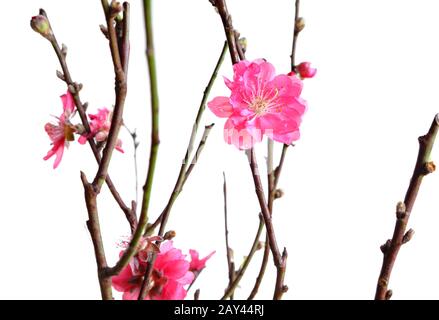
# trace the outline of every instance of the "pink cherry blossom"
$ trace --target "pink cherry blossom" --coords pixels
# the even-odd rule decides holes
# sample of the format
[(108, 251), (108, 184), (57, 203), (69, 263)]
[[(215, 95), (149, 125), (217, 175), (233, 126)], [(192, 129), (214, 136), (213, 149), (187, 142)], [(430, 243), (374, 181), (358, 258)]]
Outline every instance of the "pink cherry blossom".
[[(85, 144), (89, 138), (95, 138), (97, 142), (103, 142), (107, 140), (111, 125), (112, 113), (107, 108), (98, 109), (98, 114), (89, 114), (90, 122), (90, 133), (82, 135), (77, 141), (81, 144)], [(115, 149), (123, 153), (125, 152), (122, 148), (122, 141), (118, 138)]]
[(311, 63), (309, 62), (303, 62), (296, 66), (296, 69), (302, 79), (309, 78), (313, 78), (315, 75), (317, 71), (317, 69), (313, 68), (311, 68)]
[(52, 142), (53, 147), (52, 148), (43, 159), (47, 160), (55, 155), (55, 160), (53, 166), (55, 170), (61, 162), (65, 146), (68, 147), (70, 141), (74, 141), (74, 134), (75, 130), (74, 126), (70, 123), (70, 119), (73, 113), (75, 107), (74, 103), (73, 98), (70, 92), (68, 92), (60, 97), (63, 104), (63, 113), (57, 119), (57, 123), (45, 123), (45, 130), (49, 136)]
[[(180, 250), (173, 247), (173, 241), (166, 241), (161, 245), (155, 261), (152, 273), (152, 286), (146, 298), (148, 300), (181, 300), (185, 298), (187, 293), (185, 286), (191, 283), (194, 279), (194, 275), (190, 270), (190, 264)], [(154, 250), (153, 246), (146, 245), (131, 261), (121, 272), (120, 274), (112, 278), (112, 285), (118, 291), (123, 292), (123, 300), (136, 300), (139, 296), (145, 273), (148, 262), (149, 252), (143, 251)]]
[(203, 268), (204, 270), (207, 260), (211, 258), (211, 256), (216, 252), (214, 251), (212, 252), (207, 256), (201, 259), (199, 259), (199, 253), (195, 250), (191, 249), (189, 251), (191, 258), (190, 267), (190, 271), (195, 272), (200, 272)]
[(224, 129), (224, 139), (228, 144), (232, 144), (241, 149), (249, 149), (257, 142), (261, 141), (264, 135), (276, 141), (289, 144), (300, 138), (299, 127), (303, 115), (306, 109), (306, 103), (300, 96), (302, 89), (302, 82), (297, 76), (276, 75), (273, 64), (260, 59), (251, 62), (244, 60), (234, 65), (234, 73), (233, 82), (225, 77), (225, 83), (231, 91), (230, 97), (217, 97), (208, 103), (209, 109), (218, 117), (227, 118)]

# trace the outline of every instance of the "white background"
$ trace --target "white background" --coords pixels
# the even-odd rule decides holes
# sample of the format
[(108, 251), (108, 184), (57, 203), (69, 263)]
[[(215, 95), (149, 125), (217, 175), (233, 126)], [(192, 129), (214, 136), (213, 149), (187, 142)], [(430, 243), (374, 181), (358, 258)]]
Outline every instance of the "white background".
[[(308, 24), (298, 40), (297, 61), (311, 61), (319, 72), (314, 79), (306, 80), (303, 95), (310, 105), (302, 126), (302, 138), (288, 153), (280, 184), (286, 195), (275, 203), (274, 223), (280, 246), (287, 246), (289, 254), (286, 282), (290, 288), (285, 299), (373, 299), (382, 257), (379, 247), (393, 232), (395, 204), (404, 197), (418, 151), (417, 137), (427, 131), (435, 113), (439, 111), (437, 94), (439, 65), (437, 1), (375, 0), (303, 1), (301, 13)], [(90, 113), (103, 106), (111, 107), (114, 99), (113, 73), (108, 46), (98, 27), (104, 20), (99, 1), (27, 1), (11, 1), (4, 6), (1, 36), (0, 82), (2, 120), (0, 131), (2, 137), (0, 227), (0, 299), (96, 299), (100, 297), (93, 251), (85, 222), (87, 218), (78, 170), (84, 170), (90, 179), (97, 170), (89, 147), (72, 144), (58, 169), (52, 170), (53, 159), (46, 162), (41, 159), (51, 147), (43, 125), (62, 110), (59, 96), (65, 92), (65, 86), (55, 75), (58, 63), (50, 44), (31, 30), (29, 20), (42, 7), (46, 9), (58, 39), (69, 47), (68, 62), (74, 80), (83, 83), (82, 99), (90, 103)], [(208, 1), (162, 1), (154, 1), (154, 20), (161, 106), (161, 144), (150, 214), (155, 217), (161, 212), (172, 190), (187, 143), (196, 110), (223, 43), (224, 35), (220, 19)], [(194, 287), (201, 288), (201, 299), (217, 299), (222, 295), (227, 279), (223, 223), (222, 172), (227, 172), (229, 190), (230, 238), (238, 265), (250, 248), (258, 223), (258, 207), (247, 162), (243, 154), (222, 141), (223, 121), (207, 111), (203, 123), (217, 122), (203, 154), (174, 208), (168, 227), (178, 232), (175, 245), (187, 252), (191, 247), (204, 254), (217, 250)], [(416, 233), (412, 241), (401, 249), (391, 280), (395, 299), (438, 299), (439, 191), (439, 176), (435, 174), (425, 178), (410, 221)], [(248, 59), (264, 57), (274, 64), (279, 73), (288, 73), (294, 13), (294, 0), (228, 0), (236, 28), (248, 38)], [(144, 182), (149, 146), (149, 97), (141, 1), (132, 1), (132, 51), (125, 121), (130, 128), (137, 128), (141, 142), (139, 153), (140, 183)], [(108, 260), (113, 264), (118, 254), (117, 242), (130, 232), (122, 214), (106, 189), (98, 200)], [(126, 151), (125, 155), (115, 153), (109, 172), (127, 202), (135, 197), (131, 140), (125, 131), (121, 135)], [(235, 297), (246, 298), (254, 282), (262, 253), (258, 252)], [(271, 299), (274, 284), (272, 260), (258, 298)], [(228, 94), (220, 77), (210, 97)], [(221, 75), (231, 76), (230, 60), (227, 56)], [(262, 173), (265, 143), (258, 148)], [(439, 159), (439, 148), (433, 151), (433, 159)]]

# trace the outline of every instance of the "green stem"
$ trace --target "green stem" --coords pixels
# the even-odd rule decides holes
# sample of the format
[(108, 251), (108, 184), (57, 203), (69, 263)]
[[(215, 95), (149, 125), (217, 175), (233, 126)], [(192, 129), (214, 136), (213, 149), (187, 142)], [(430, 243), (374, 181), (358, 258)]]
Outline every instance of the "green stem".
[(157, 80), (156, 62), (155, 57), (153, 33), (151, 4), (153, 0), (144, 0), (144, 16), (146, 35), (146, 51), (149, 74), (150, 84), (152, 124), (151, 135), (151, 142), (148, 171), (145, 183), (143, 187), (143, 197), (140, 217), (137, 228), (127, 249), (114, 267), (107, 269), (106, 274), (110, 276), (118, 274), (129, 262), (136, 253), (138, 245), (145, 231), (148, 220), (148, 212), (151, 195), (155, 169), (157, 160), (158, 150), (160, 142), (159, 135), (159, 102)]

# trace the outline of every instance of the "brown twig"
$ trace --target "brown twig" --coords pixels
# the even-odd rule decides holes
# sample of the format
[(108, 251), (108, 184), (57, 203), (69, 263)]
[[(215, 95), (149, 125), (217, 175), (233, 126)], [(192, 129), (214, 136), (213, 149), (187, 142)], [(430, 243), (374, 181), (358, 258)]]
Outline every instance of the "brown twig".
[(197, 289), (194, 294), (194, 300), (199, 300), (200, 296), (200, 289)]
[[(86, 132), (90, 132), (90, 129), (85, 108), (86, 104), (81, 102), (79, 93), (82, 86), (79, 84), (73, 81), (66, 60), (66, 47), (60, 48), (57, 40), (54, 34), (50, 41), (59, 61), (62, 70), (61, 79), (66, 83), (73, 98), (74, 102), (82, 123)], [(131, 230), (134, 230), (137, 224), (137, 219), (133, 207), (129, 208), (124, 202), (108, 174), (106, 178), (106, 183), (112, 195), (125, 215), (130, 225)], [(89, 138), (88, 141), (94, 156), (98, 164), (101, 162), (101, 156), (98, 148), (93, 138)], [(45, 16), (48, 20), (47, 13), (42, 9), (40, 9), (40, 14)]]
[[(275, 199), (274, 194), (276, 190), (283, 166), (287, 150), (289, 145), (284, 144), (282, 150), (280, 161), (274, 172), (272, 163), (273, 151), (271, 146), (268, 151), (268, 167), (269, 195), (269, 200), (268, 204), (271, 214), (273, 213), (273, 203)], [(291, 55), (290, 54), (291, 62), (291, 71), (295, 71), (295, 63), (297, 43), (298, 36), (303, 29), (304, 25), (303, 22), (303, 18), (299, 17), (300, 7), (300, 0), (295, 0), (295, 11), (294, 26)], [(264, 276), (268, 261), (270, 251), (266, 245), (259, 273), (254, 286), (248, 298), (249, 300), (254, 299), (258, 291)], [(266, 241), (268, 241), (268, 236), (266, 236)]]
[(387, 290), (392, 270), (396, 260), (399, 250), (404, 243), (408, 242), (413, 234), (411, 229), (406, 232), (406, 228), (419, 190), (423, 179), (427, 174), (432, 173), (435, 169), (435, 165), (430, 160), (431, 153), (435, 139), (437, 135), (439, 127), (439, 113), (435, 117), (427, 134), (418, 138), (419, 144), (419, 150), (415, 167), (403, 202), (398, 203), (396, 213), (396, 222), (392, 239), (388, 240), (381, 248), (383, 255), (383, 262), (377, 285), (375, 300), (389, 300), (391, 295), (391, 290)]
[[(254, 151), (252, 148), (248, 153), (250, 162), (250, 166), (254, 180), (256, 192), (259, 200), (264, 221), (266, 225), (270, 248), (273, 254), (274, 261), (277, 271), (277, 276), (274, 297), (276, 300), (281, 298), (284, 292), (286, 292), (288, 288), (283, 283), (286, 267), (287, 253), (285, 248), (281, 255), (277, 245), (274, 231), (271, 220), (271, 214), (265, 201), (265, 197), (258, 171), (258, 167), (254, 155)], [(222, 21), (230, 51), (232, 63), (235, 64), (240, 61), (240, 52), (237, 46), (235, 29), (232, 24), (231, 16), (228, 11), (225, 0), (209, 0), (217, 9)]]
[(303, 24), (303, 18), (299, 17), (300, 4), (300, 0), (295, 0), (295, 10), (294, 27), (293, 36), (292, 47), (292, 51), (290, 56), (291, 60), (291, 71), (295, 71), (295, 64), (296, 48), (298, 36), (302, 30), (304, 25)]
[(235, 34), (235, 29), (233, 28), (231, 15), (229, 14), (225, 0), (209, 0), (212, 5), (216, 7), (221, 18), (226, 36), (227, 41), (231, 58), (233, 64), (237, 63), (240, 59), (239, 52), (236, 41)]
[(108, 277), (119, 274), (137, 252), (139, 243), (145, 231), (148, 221), (148, 212), (151, 195), (155, 169), (157, 160), (158, 150), (160, 142), (159, 135), (159, 103), (156, 64), (153, 34), (152, 14), (151, 5), (151, 0), (143, 0), (144, 9), (144, 17), (146, 36), (146, 54), (150, 81), (151, 103), (151, 143), (148, 170), (145, 183), (143, 187), (143, 195), (141, 211), (137, 228), (133, 235), (129, 245), (114, 267), (108, 268), (105, 272)]
[[(123, 109), (126, 93), (126, 79), (120, 61), (118, 40), (114, 24), (114, 15), (106, 11), (107, 23), (110, 45), (116, 76), (116, 104), (106, 145), (103, 151), (103, 156), (99, 164), (99, 168), (93, 183), (89, 183), (84, 173), (81, 172), (81, 178), (84, 188), (86, 205), (89, 217), (87, 224), (93, 242), (98, 269), (98, 274), (102, 297), (105, 300), (112, 300), (111, 278), (105, 273), (108, 267), (106, 261), (104, 248), (102, 240), (97, 207), (97, 196), (99, 195), (102, 185), (106, 179), (112, 152), (116, 144), (119, 130), (122, 123)], [(129, 17), (129, 5), (125, 3), (124, 5), (125, 11), (125, 17)], [(128, 33), (128, 27), (123, 31)], [(127, 35), (124, 40), (128, 41)], [(133, 202), (133, 210), (135, 205)]]
[(273, 299), (277, 300), (281, 299), (282, 295), (289, 289), (284, 283), (284, 278), (286, 269), (287, 253), (285, 247), (282, 254), (281, 254), (278, 247), (270, 211), (267, 205), (261, 181), (255, 154), (253, 147), (247, 153), (257, 196), (258, 198), (269, 241), (269, 245), (277, 271), (277, 275), (274, 295)]
[(103, 272), (107, 267), (107, 263), (100, 228), (99, 218), (97, 206), (97, 194), (92, 185), (87, 180), (85, 174), (81, 171), (81, 178), (84, 188), (84, 192), (89, 219), (87, 222), (87, 226), (91, 236), (94, 248), (96, 261), (98, 269), (98, 275), (102, 299), (107, 300), (111, 300), (112, 298), (111, 278), (105, 276)]
[[(264, 228), (264, 220), (261, 214), (259, 216), (259, 224), (257, 233), (255, 237), (251, 248), (247, 256), (239, 269), (235, 274), (234, 280), (229, 285), (221, 299), (224, 300), (231, 296), (234, 292), (245, 273), (255, 253), (259, 249), (260, 243), (259, 239), (261, 235)], [(268, 248), (268, 243), (266, 245)]]
[[(99, 194), (102, 186), (107, 176), (108, 170), (113, 152), (116, 146), (121, 126), (123, 122), (123, 113), (127, 91), (127, 79), (124, 70), (128, 68), (128, 57), (122, 57), (120, 54), (118, 36), (115, 27), (115, 16), (111, 14), (107, 14), (107, 27), (109, 38), (109, 42), (115, 74), (115, 104), (109, 134), (102, 154), (102, 158), (97, 172), (92, 184), (95, 191)], [(129, 25), (124, 23), (123, 37), (122, 38), (124, 43), (129, 48)], [(124, 5), (124, 19), (129, 20), (129, 16), (130, 12), (129, 8), (129, 4), (125, 2)], [(129, 50), (125, 52), (129, 54)], [(124, 61), (125, 65), (121, 62)]]
[[(229, 238), (228, 233), (229, 235), (228, 224), (228, 216), (227, 193), (227, 185), (225, 173), (223, 171), (223, 180), (224, 178), (223, 186), (224, 208), (225, 233), (226, 255), (227, 259), (228, 273), (229, 280), (228, 287), (230, 287), (233, 282), (235, 278), (235, 266), (233, 258), (233, 251), (229, 244)], [(231, 301), (232, 299), (233, 301), (233, 291), (229, 296)]]
[[(288, 145), (284, 144), (282, 150), (282, 152), (278, 166), (273, 171), (273, 143), (270, 139), (268, 142), (268, 155), (267, 159), (268, 177), (268, 188), (269, 192), (268, 207), (272, 215), (273, 213), (273, 209), (274, 201), (276, 198), (276, 194), (278, 183), (283, 166), (285, 158)], [(258, 291), (264, 277), (267, 265), (268, 265), (270, 250), (269, 246), (265, 245), (264, 252), (260, 269), (253, 288), (248, 298), (248, 300), (254, 299)], [(266, 244), (269, 240), (267, 234), (266, 236)]]

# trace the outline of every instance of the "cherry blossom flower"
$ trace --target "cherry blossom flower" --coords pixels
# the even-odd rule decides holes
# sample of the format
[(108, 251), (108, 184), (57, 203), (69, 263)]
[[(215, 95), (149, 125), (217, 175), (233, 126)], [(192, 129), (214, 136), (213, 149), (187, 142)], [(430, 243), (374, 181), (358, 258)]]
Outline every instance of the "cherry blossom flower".
[(65, 147), (68, 147), (70, 141), (74, 141), (74, 136), (75, 128), (70, 122), (75, 107), (74, 103), (73, 98), (70, 92), (68, 92), (60, 97), (63, 104), (63, 113), (57, 119), (57, 123), (45, 123), (45, 130), (49, 136), (52, 142), (53, 147), (52, 148), (43, 159), (47, 160), (55, 155), (56, 157), (53, 166), (55, 170), (61, 162)]
[[(98, 109), (98, 114), (89, 114), (90, 122), (90, 133), (82, 135), (77, 141), (81, 144), (85, 144), (89, 138), (95, 138), (97, 142), (103, 142), (107, 140), (111, 126), (112, 112), (106, 108), (101, 108), (103, 109)], [(125, 152), (122, 148), (122, 141), (118, 138), (115, 149), (123, 153)]]
[(232, 144), (241, 149), (249, 149), (257, 142), (261, 141), (264, 135), (281, 143), (290, 144), (300, 138), (299, 126), (303, 115), (306, 109), (306, 103), (300, 96), (302, 89), (302, 82), (296, 75), (275, 75), (274, 65), (264, 60), (260, 59), (251, 62), (244, 60), (234, 65), (234, 73), (233, 82), (225, 77), (225, 83), (231, 91), (230, 97), (221, 96), (215, 98), (207, 104), (209, 108), (217, 117), (227, 118), (224, 129), (224, 139), (228, 144)]
[(189, 251), (191, 258), (190, 267), (190, 271), (195, 272), (199, 272), (206, 267), (205, 266), (205, 265), (208, 259), (212, 258), (210, 257), (216, 252), (214, 251), (204, 258), (200, 259), (199, 258), (199, 253), (195, 250), (191, 249)]
[[(181, 250), (174, 248), (172, 241), (166, 241), (161, 245), (155, 261), (152, 273), (152, 286), (148, 294), (144, 299), (151, 300), (181, 300), (185, 298), (187, 293), (185, 286), (191, 283), (194, 279), (194, 275), (190, 270), (190, 262), (185, 259), (185, 255), (182, 254)], [(134, 300), (138, 299), (143, 281), (151, 250), (155, 250), (153, 246), (146, 245), (117, 276), (112, 277), (112, 285), (118, 291), (123, 292), (123, 300)], [(123, 255), (123, 251), (119, 254)]]
[(313, 68), (311, 68), (311, 63), (309, 62), (301, 62), (296, 68), (297, 71), (302, 79), (309, 78), (313, 78), (315, 75), (317, 71), (317, 69)]

